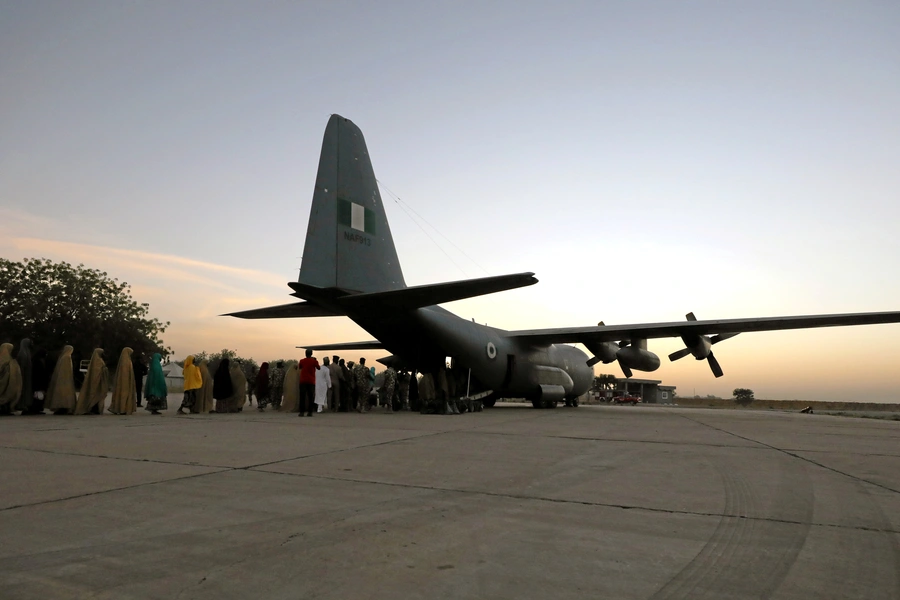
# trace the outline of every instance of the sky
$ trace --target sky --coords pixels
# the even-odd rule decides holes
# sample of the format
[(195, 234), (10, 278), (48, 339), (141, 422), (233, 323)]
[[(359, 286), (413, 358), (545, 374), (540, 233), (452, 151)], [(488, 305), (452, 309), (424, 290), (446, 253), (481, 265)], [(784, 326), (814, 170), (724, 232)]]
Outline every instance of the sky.
[[(408, 286), (532, 270), (541, 282), (535, 286), (445, 305), (460, 316), (506, 329), (675, 321), (691, 310), (701, 319), (899, 310), (900, 193), (900, 5), (894, 2), (785, 1), (579, 2), (126, 1), (0, 2), (0, 257), (44, 257), (98, 268), (132, 285), (133, 295), (169, 326), (163, 338), (176, 357), (228, 347), (260, 361), (299, 354), (298, 345), (371, 339), (347, 318), (244, 321), (217, 315), (292, 301), (286, 283), (297, 278), (324, 128), (332, 112), (353, 120), (364, 132)], [(758, 398), (900, 401), (900, 324), (740, 335), (714, 348), (726, 376), (715, 380), (707, 365), (688, 358), (671, 364), (664, 356), (682, 347), (679, 340), (650, 340), (663, 365), (649, 377), (677, 386), (679, 395), (729, 395), (735, 387), (752, 388)], [(619, 374), (614, 364), (595, 371)]]

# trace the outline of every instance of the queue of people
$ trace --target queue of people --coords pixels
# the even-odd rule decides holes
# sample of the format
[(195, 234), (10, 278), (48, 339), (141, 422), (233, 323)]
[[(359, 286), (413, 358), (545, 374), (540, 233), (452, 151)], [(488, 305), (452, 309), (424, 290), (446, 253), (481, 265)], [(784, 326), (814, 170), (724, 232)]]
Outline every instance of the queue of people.
[[(279, 361), (274, 366), (264, 362), (249, 382), (239, 363), (226, 358), (219, 360), (212, 375), (207, 359), (195, 365), (194, 356), (187, 356), (183, 366), (184, 396), (175, 414), (239, 413), (255, 392), (258, 411), (263, 412), (269, 407), (279, 412), (293, 412), (309, 417), (320, 412), (369, 412), (379, 406), (379, 396), (384, 413), (410, 409), (409, 393), (416, 380), (410, 373), (387, 368), (380, 391), (375, 389), (375, 368), (366, 366), (364, 358), (348, 362), (336, 355), (324, 358), (321, 364), (308, 349), (305, 357), (296, 363)], [(112, 380), (101, 348), (94, 349), (79, 390), (76, 388), (72, 346), (65, 346), (51, 370), (46, 351), (40, 350), (32, 355), (33, 343), (27, 338), (20, 343), (18, 354), (13, 358), (13, 343), (0, 344), (0, 417), (20, 411), (22, 415), (46, 414), (46, 409), (57, 415), (80, 415), (97, 414), (131, 415), (141, 406), (155, 416), (168, 409), (168, 389), (159, 353), (154, 353), (148, 362), (134, 356), (131, 348), (122, 349)], [(106, 404), (111, 382), (112, 388), (110, 403)]]

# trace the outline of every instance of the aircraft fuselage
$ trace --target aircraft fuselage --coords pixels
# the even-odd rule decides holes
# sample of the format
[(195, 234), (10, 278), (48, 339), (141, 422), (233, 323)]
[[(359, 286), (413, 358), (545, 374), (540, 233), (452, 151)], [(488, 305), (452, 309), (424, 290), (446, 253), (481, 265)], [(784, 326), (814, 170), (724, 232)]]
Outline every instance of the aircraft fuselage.
[(394, 317), (381, 313), (375, 319), (363, 314), (347, 315), (384, 344), (385, 348), (408, 364), (426, 372), (443, 365), (446, 357), (451, 357), (461, 365), (469, 369), (483, 386), (505, 396), (554, 401), (578, 397), (589, 390), (593, 379), (593, 370), (586, 365), (589, 356), (573, 346), (563, 344), (533, 345), (507, 336), (502, 330), (463, 319), (436, 305), (413, 310)]

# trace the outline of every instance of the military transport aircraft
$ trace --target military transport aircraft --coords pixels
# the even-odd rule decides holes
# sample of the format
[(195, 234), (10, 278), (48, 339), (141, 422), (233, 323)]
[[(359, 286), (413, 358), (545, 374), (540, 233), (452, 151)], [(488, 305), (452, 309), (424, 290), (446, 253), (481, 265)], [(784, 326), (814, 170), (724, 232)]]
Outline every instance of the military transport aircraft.
[[(900, 312), (863, 313), (696, 321), (692, 313), (682, 322), (614, 325), (507, 331), (463, 319), (436, 305), (466, 298), (537, 284), (537, 280), (531, 272), (408, 287), (405, 282), (362, 131), (349, 120), (333, 114), (326, 126), (298, 282), (287, 283), (301, 302), (237, 312), (227, 315), (246, 319), (347, 316), (376, 338), (370, 341), (300, 347), (335, 351), (385, 349), (393, 355), (379, 361), (431, 373), (441, 368), (448, 356), (471, 373), (495, 397), (525, 397), (537, 407), (551, 407), (563, 400), (569, 402), (588, 391), (593, 381), (593, 364), (617, 362), (629, 378), (633, 370), (655, 371), (661, 360), (646, 347), (648, 338), (681, 337), (685, 348), (668, 356), (671, 361), (691, 354), (697, 360), (707, 360), (716, 378), (723, 374), (710, 346), (740, 333), (762, 331), (900, 322)], [(568, 344), (581, 343), (592, 356)]]

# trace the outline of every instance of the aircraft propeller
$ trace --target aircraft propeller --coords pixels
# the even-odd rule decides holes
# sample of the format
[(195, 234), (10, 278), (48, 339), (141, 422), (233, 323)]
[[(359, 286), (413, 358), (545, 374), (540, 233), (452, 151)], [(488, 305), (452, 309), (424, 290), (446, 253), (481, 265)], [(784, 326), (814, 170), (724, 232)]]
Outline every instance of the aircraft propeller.
[[(698, 360), (706, 359), (716, 379), (724, 375), (723, 371), (712, 351), (711, 346), (721, 341), (738, 335), (738, 333), (724, 333), (715, 335), (710, 337), (705, 335), (695, 334), (681, 336), (686, 347), (669, 355), (669, 360), (673, 362), (691, 354)], [(692, 311), (685, 316), (688, 321), (695, 321), (697, 320)]]

